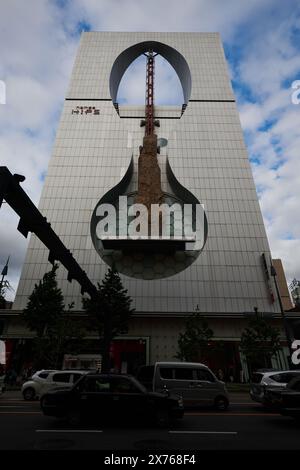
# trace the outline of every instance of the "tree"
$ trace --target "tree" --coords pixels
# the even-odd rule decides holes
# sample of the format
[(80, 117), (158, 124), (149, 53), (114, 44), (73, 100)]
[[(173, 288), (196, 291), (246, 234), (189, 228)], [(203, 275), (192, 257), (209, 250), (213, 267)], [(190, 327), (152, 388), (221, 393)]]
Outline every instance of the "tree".
[(71, 310), (74, 306), (69, 304), (69, 309), (57, 318), (45, 336), (36, 338), (34, 344), (34, 349), (38, 352), (39, 361), (45, 366), (56, 369), (60, 367), (63, 361), (64, 354), (78, 354), (82, 348), (82, 340), (84, 336), (84, 332), (81, 323), (74, 321)]
[(275, 328), (265, 319), (256, 312), (255, 317), (251, 319), (248, 326), (242, 334), (241, 338), (240, 349), (247, 358), (250, 369), (259, 366), (269, 367), (271, 359), (281, 348), (279, 330)]
[(62, 363), (64, 354), (80, 352), (81, 346), (81, 341), (84, 335), (82, 327), (79, 322), (74, 321), (71, 312), (74, 304), (70, 304), (66, 312), (64, 302), (61, 290), (57, 287), (56, 273), (58, 266), (56, 263), (49, 272), (45, 273), (42, 280), (35, 286), (32, 293), (29, 297), (27, 305), (22, 314), (22, 316), (28, 328), (36, 333), (33, 343), (33, 349), (35, 360), (35, 366), (38, 368), (58, 368)]
[(211, 340), (213, 336), (213, 330), (209, 328), (207, 320), (203, 318), (199, 312), (195, 312), (187, 319), (184, 332), (179, 334), (177, 358), (184, 361), (197, 361), (202, 360), (208, 353), (211, 346)]
[(94, 299), (83, 298), (83, 306), (90, 318), (90, 327), (98, 332), (100, 343), (100, 350), (102, 354), (102, 372), (109, 372), (110, 368), (110, 347), (112, 340), (116, 335), (128, 332), (128, 322), (131, 315), (134, 311), (131, 307), (132, 298), (127, 293), (128, 291), (124, 288), (118, 272), (113, 268), (109, 268), (101, 284), (98, 283), (97, 294)]
[(63, 314), (65, 308), (61, 289), (58, 288), (56, 278), (56, 272), (58, 268), (58, 264), (54, 264), (52, 268), (49, 272), (45, 273), (42, 280), (40, 280), (38, 284), (35, 284), (33, 291), (30, 296), (26, 307), (23, 311), (22, 316), (27, 326), (31, 331), (35, 331), (39, 338), (47, 334), (51, 334), (51, 330), (57, 321)]

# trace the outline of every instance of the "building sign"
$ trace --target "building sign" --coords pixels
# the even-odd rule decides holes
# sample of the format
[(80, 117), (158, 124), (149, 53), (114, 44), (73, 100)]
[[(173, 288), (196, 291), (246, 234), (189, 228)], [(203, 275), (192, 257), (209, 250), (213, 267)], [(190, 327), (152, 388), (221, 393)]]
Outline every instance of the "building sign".
[(85, 115), (89, 114), (100, 115), (100, 109), (96, 108), (97, 107), (85, 106), (78, 106), (74, 109), (72, 109), (72, 114), (82, 114), (80, 115), (87, 114)]

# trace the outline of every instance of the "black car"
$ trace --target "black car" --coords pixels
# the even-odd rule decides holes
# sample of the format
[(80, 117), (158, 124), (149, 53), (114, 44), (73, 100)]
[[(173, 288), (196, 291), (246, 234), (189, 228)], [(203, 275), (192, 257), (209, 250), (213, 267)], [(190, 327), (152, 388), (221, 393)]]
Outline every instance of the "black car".
[(284, 390), (277, 390), (271, 389), (266, 392), (266, 399), (268, 403), (269, 407), (278, 411), (283, 415), (290, 416), (300, 419), (300, 376), (292, 379)]
[(41, 407), (44, 415), (67, 418), (70, 424), (76, 424), (82, 421), (112, 422), (116, 420), (130, 423), (136, 419), (144, 423), (151, 421), (160, 426), (166, 426), (172, 421), (183, 417), (184, 411), (182, 399), (178, 397), (172, 397), (167, 394), (148, 392), (143, 385), (134, 378), (128, 375), (108, 374), (93, 374), (84, 375), (74, 386), (71, 390), (52, 390), (42, 396)]

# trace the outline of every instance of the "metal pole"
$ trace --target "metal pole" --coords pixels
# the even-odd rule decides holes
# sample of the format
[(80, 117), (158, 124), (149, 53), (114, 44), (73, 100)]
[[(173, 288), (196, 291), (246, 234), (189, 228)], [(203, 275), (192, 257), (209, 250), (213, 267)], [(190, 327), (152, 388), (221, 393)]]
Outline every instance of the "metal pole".
[(154, 131), (154, 56), (153, 51), (150, 50), (146, 56), (147, 57), (146, 80), (146, 122), (145, 135), (153, 135)]
[[(286, 335), (287, 342), (290, 355), (290, 359), (291, 357), (293, 352), (291, 346), (292, 342), (292, 338), (291, 337), (288, 323), (285, 314), (283, 306), (281, 297), (278, 286), (276, 277), (277, 275), (276, 271), (273, 265), (271, 263), (271, 274), (274, 279), (275, 286), (278, 299), (280, 307), (283, 323)], [(290, 368), (290, 364), (289, 362), (289, 366)]]

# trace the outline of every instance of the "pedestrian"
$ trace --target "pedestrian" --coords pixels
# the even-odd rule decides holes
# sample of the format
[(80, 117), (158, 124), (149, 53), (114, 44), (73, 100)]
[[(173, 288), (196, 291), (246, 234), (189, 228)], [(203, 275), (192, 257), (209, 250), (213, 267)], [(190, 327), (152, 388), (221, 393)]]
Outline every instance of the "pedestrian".
[(217, 373), (217, 376), (220, 381), (224, 381), (224, 374), (222, 369), (219, 369)]

